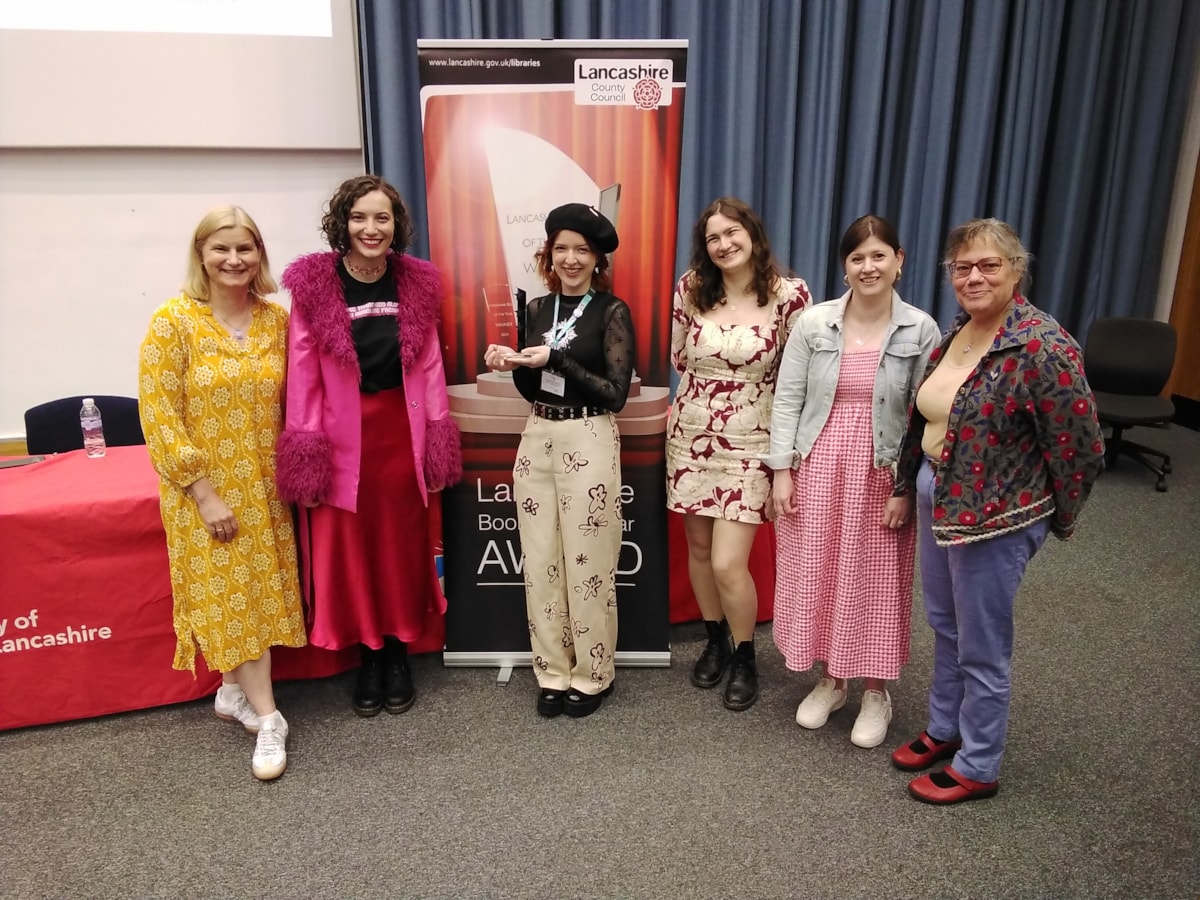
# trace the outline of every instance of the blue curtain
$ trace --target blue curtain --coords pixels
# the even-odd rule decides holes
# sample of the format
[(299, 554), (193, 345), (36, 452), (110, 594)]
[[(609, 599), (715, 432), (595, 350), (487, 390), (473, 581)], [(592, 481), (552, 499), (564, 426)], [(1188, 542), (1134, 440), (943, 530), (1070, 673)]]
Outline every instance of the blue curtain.
[(745, 0), (727, 3), (670, 0), (359, 0), (368, 167), (394, 182), (412, 204), (417, 223), (426, 221), (416, 58), (416, 39), (687, 39), (689, 43), (678, 255), (679, 271), (687, 265), (689, 227), (706, 203), (723, 193), (741, 196), (761, 212), (780, 262), (805, 278), (817, 299), (837, 296), (842, 288), (837, 242), (850, 221), (870, 211), (894, 221), (908, 252), (900, 293), (947, 325), (957, 308), (939, 265), (946, 233), (963, 219), (991, 215), (1012, 223), (1035, 257), (1029, 296), (1080, 336), (1097, 315), (1152, 316), (1171, 195), (1200, 42), (1200, 3), (1189, 0)]

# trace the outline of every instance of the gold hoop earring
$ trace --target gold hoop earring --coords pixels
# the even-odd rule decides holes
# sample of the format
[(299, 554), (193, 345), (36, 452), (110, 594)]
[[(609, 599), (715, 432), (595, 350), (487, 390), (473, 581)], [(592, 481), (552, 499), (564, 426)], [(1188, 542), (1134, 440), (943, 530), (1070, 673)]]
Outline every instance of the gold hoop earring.
[(842, 280), (845, 285), (849, 286), (850, 282), (849, 283), (848, 275), (844, 275)]
[(898, 268), (897, 275), (895, 281), (898, 282), (902, 276), (902, 268)]

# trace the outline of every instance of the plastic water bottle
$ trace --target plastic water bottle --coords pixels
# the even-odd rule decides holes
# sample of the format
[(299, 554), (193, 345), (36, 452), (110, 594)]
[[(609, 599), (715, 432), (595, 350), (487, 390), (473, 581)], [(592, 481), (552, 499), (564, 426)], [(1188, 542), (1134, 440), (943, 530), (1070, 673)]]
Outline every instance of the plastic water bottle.
[(84, 447), (88, 457), (94, 458), (106, 456), (106, 445), (103, 432), (101, 414), (93, 398), (85, 398), (80, 413), (80, 419), (83, 436)]

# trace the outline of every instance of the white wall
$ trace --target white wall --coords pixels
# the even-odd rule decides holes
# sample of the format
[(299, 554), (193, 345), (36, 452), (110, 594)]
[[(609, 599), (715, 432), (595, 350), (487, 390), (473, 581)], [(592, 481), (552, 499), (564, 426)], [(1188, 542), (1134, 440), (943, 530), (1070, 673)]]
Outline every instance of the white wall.
[[(191, 233), (206, 210), (220, 203), (243, 205), (262, 228), (274, 275), (299, 253), (322, 248), (318, 225), (323, 206), (341, 179), (363, 171), (356, 54), (351, 0), (332, 0), (333, 38), (200, 35), (89, 35), (93, 55), (62, 68), (56, 54), (79, 45), (80, 33), (0, 30), (0, 441), (24, 438), (23, 410), (47, 399), (85, 393), (136, 395), (137, 352), (152, 310), (180, 288)], [(102, 127), (84, 115), (65, 131), (57, 102), (72, 79), (91, 104), (113, 112)], [(161, 50), (149, 55), (147, 40), (189, 50), (187, 56), (173, 55), (169, 73), (163, 69)], [(25, 45), (25, 64), (42, 63), (14, 80), (12, 47)], [(108, 127), (134, 108), (142, 121), (119, 129)], [(140, 84), (129, 83), (130, 59), (144, 62)], [(270, 77), (250, 77), (256, 65), (273, 70)]]

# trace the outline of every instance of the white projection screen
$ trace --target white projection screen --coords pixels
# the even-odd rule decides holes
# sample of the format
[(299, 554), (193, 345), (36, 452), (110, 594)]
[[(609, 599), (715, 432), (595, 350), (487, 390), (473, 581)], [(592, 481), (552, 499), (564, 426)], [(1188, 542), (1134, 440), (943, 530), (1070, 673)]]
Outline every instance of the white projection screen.
[(363, 171), (357, 44), (352, 0), (0, 0), (0, 442), (24, 438), (23, 410), (54, 397), (91, 393), (136, 395), (137, 351), (153, 308), (179, 290), (190, 233), (206, 209), (225, 202), (244, 206), (262, 228), (275, 275), (298, 254), (323, 248), (318, 228), (322, 205), (343, 178)]
[(353, 27), (349, 0), (0, 0), (0, 147), (128, 147), (351, 148), (361, 146)]

